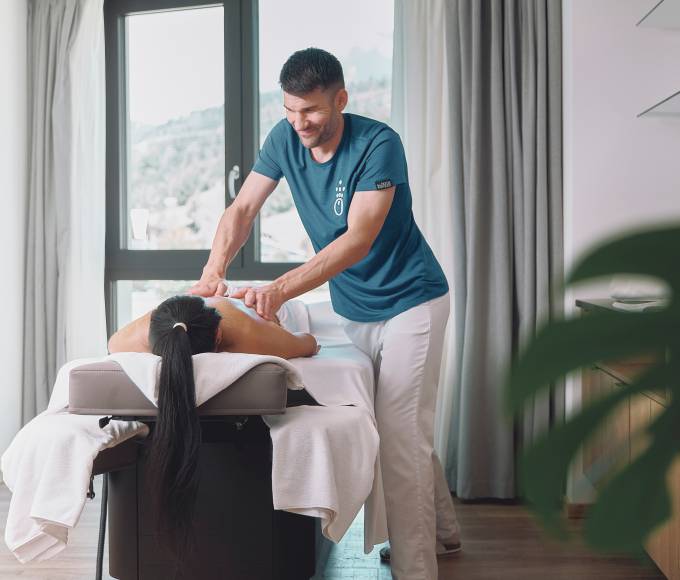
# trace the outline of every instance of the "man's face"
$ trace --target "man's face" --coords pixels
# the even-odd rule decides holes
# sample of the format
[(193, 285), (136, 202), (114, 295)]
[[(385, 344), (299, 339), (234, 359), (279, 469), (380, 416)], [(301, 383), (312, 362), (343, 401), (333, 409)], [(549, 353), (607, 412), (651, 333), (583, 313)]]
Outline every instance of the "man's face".
[(342, 111), (346, 103), (346, 89), (335, 90), (331, 89), (324, 91), (318, 88), (313, 91), (302, 96), (294, 96), (284, 91), (284, 103), (287, 119), (294, 128), (304, 147), (309, 148), (314, 148), (324, 143), (332, 138), (339, 125)]

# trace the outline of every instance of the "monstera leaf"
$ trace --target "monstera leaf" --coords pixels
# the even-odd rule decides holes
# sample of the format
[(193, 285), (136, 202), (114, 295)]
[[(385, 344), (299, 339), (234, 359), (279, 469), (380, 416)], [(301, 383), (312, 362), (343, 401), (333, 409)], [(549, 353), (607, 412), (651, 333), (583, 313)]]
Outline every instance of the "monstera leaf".
[(510, 369), (505, 387), (505, 410), (511, 417), (551, 382), (571, 371), (604, 361), (653, 352), (666, 352), (665, 356), (634, 381), (585, 406), (579, 413), (548, 432), (520, 456), (518, 466), (519, 485), (528, 505), (553, 537), (564, 540), (570, 538), (562, 517), (562, 490), (569, 466), (578, 450), (627, 397), (644, 390), (671, 389), (670, 405), (647, 426), (650, 445), (627, 466), (614, 471), (600, 490), (585, 522), (585, 541), (593, 549), (605, 552), (622, 552), (643, 558), (643, 545), (649, 534), (671, 516), (671, 503), (665, 477), (680, 447), (680, 225), (633, 233), (604, 244), (589, 255), (573, 270), (565, 283), (570, 284), (603, 276), (626, 274), (652, 276), (666, 282), (671, 290), (671, 300), (665, 308), (651, 312), (595, 311), (587, 316), (548, 323), (525, 348)]

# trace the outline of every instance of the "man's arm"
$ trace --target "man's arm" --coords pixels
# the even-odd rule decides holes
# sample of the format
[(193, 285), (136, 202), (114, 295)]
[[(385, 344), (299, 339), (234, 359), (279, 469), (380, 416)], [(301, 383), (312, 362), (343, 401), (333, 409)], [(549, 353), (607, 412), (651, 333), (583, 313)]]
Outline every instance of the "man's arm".
[(396, 187), (384, 190), (354, 192), (347, 218), (348, 230), (327, 246), (306, 263), (284, 274), (275, 281), (281, 287), (285, 301), (317, 287), (367, 256), (383, 225), (392, 203)]
[(207, 296), (219, 295), (223, 296), (227, 289), (224, 280), (224, 275), (229, 264), (248, 238), (255, 218), (265, 201), (275, 188), (278, 182), (261, 174), (251, 171), (248, 175), (234, 201), (224, 212), (220, 220), (212, 245), (210, 255), (199, 282), (190, 289), (187, 293)]
[(348, 230), (327, 246), (306, 263), (284, 274), (268, 285), (257, 288), (243, 288), (229, 295), (235, 298), (243, 298), (246, 305), (255, 308), (259, 315), (271, 320), (271, 316), (278, 310), (283, 302), (319, 286), (334, 276), (366, 257), (383, 225), (392, 203), (396, 186), (383, 190), (354, 192), (348, 213)]

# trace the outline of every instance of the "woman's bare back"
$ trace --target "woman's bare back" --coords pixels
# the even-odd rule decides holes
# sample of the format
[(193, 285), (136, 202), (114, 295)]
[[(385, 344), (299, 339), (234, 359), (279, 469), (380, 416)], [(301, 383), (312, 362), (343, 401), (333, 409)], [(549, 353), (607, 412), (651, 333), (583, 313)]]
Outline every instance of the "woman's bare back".
[(277, 317), (276, 322), (267, 320), (259, 316), (255, 310), (245, 305), (242, 300), (225, 297), (205, 297), (206, 305), (217, 309), (221, 316), (219, 342), (216, 346), (217, 352), (238, 352), (260, 354), (273, 354), (286, 358), (291, 358), (299, 356), (311, 356), (317, 352), (316, 341), (313, 336), (303, 333), (292, 333), (282, 328)]
[[(217, 332), (215, 352), (235, 352), (278, 356), (284, 358), (292, 358), (304, 356), (311, 356), (318, 351), (315, 337), (305, 333), (291, 333), (280, 326), (279, 322), (268, 321), (259, 316), (255, 310), (246, 306), (242, 300), (225, 297), (209, 297), (204, 299), (207, 306), (215, 308), (220, 314), (221, 318)], [(133, 321), (113, 335), (109, 342), (109, 352), (131, 351), (136, 352), (151, 352), (148, 337), (151, 311), (143, 316)]]

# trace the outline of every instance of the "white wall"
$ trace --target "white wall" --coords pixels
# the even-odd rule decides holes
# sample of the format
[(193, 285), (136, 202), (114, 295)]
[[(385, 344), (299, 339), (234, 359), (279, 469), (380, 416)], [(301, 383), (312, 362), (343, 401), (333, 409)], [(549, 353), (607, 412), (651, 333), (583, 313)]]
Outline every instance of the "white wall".
[[(666, 30), (637, 27), (637, 23), (659, 0), (563, 0), (563, 51), (565, 266), (567, 270), (593, 245), (628, 228), (680, 219), (680, 118), (636, 117), (639, 113), (664, 98), (680, 90), (680, 30)], [(573, 314), (575, 298), (608, 297), (609, 285), (605, 282), (575, 287), (566, 297), (566, 311)], [(576, 462), (567, 493), (571, 502), (589, 501), (593, 492), (580, 476), (580, 465)], [(580, 383), (572, 376), (567, 386), (567, 413), (577, 409), (580, 403)]]
[(0, 367), (2, 371), (0, 382), (0, 453), (4, 451), (20, 427), (21, 403), (22, 353), (23, 336), (22, 331), (23, 296), (24, 227), (26, 196), (27, 88), (27, 0), (1, 0), (0, 7), (0, 173), (2, 179), (0, 194), (3, 221), (0, 227), (0, 271), (2, 278), (0, 285), (0, 302), (2, 309), (0, 324)]

